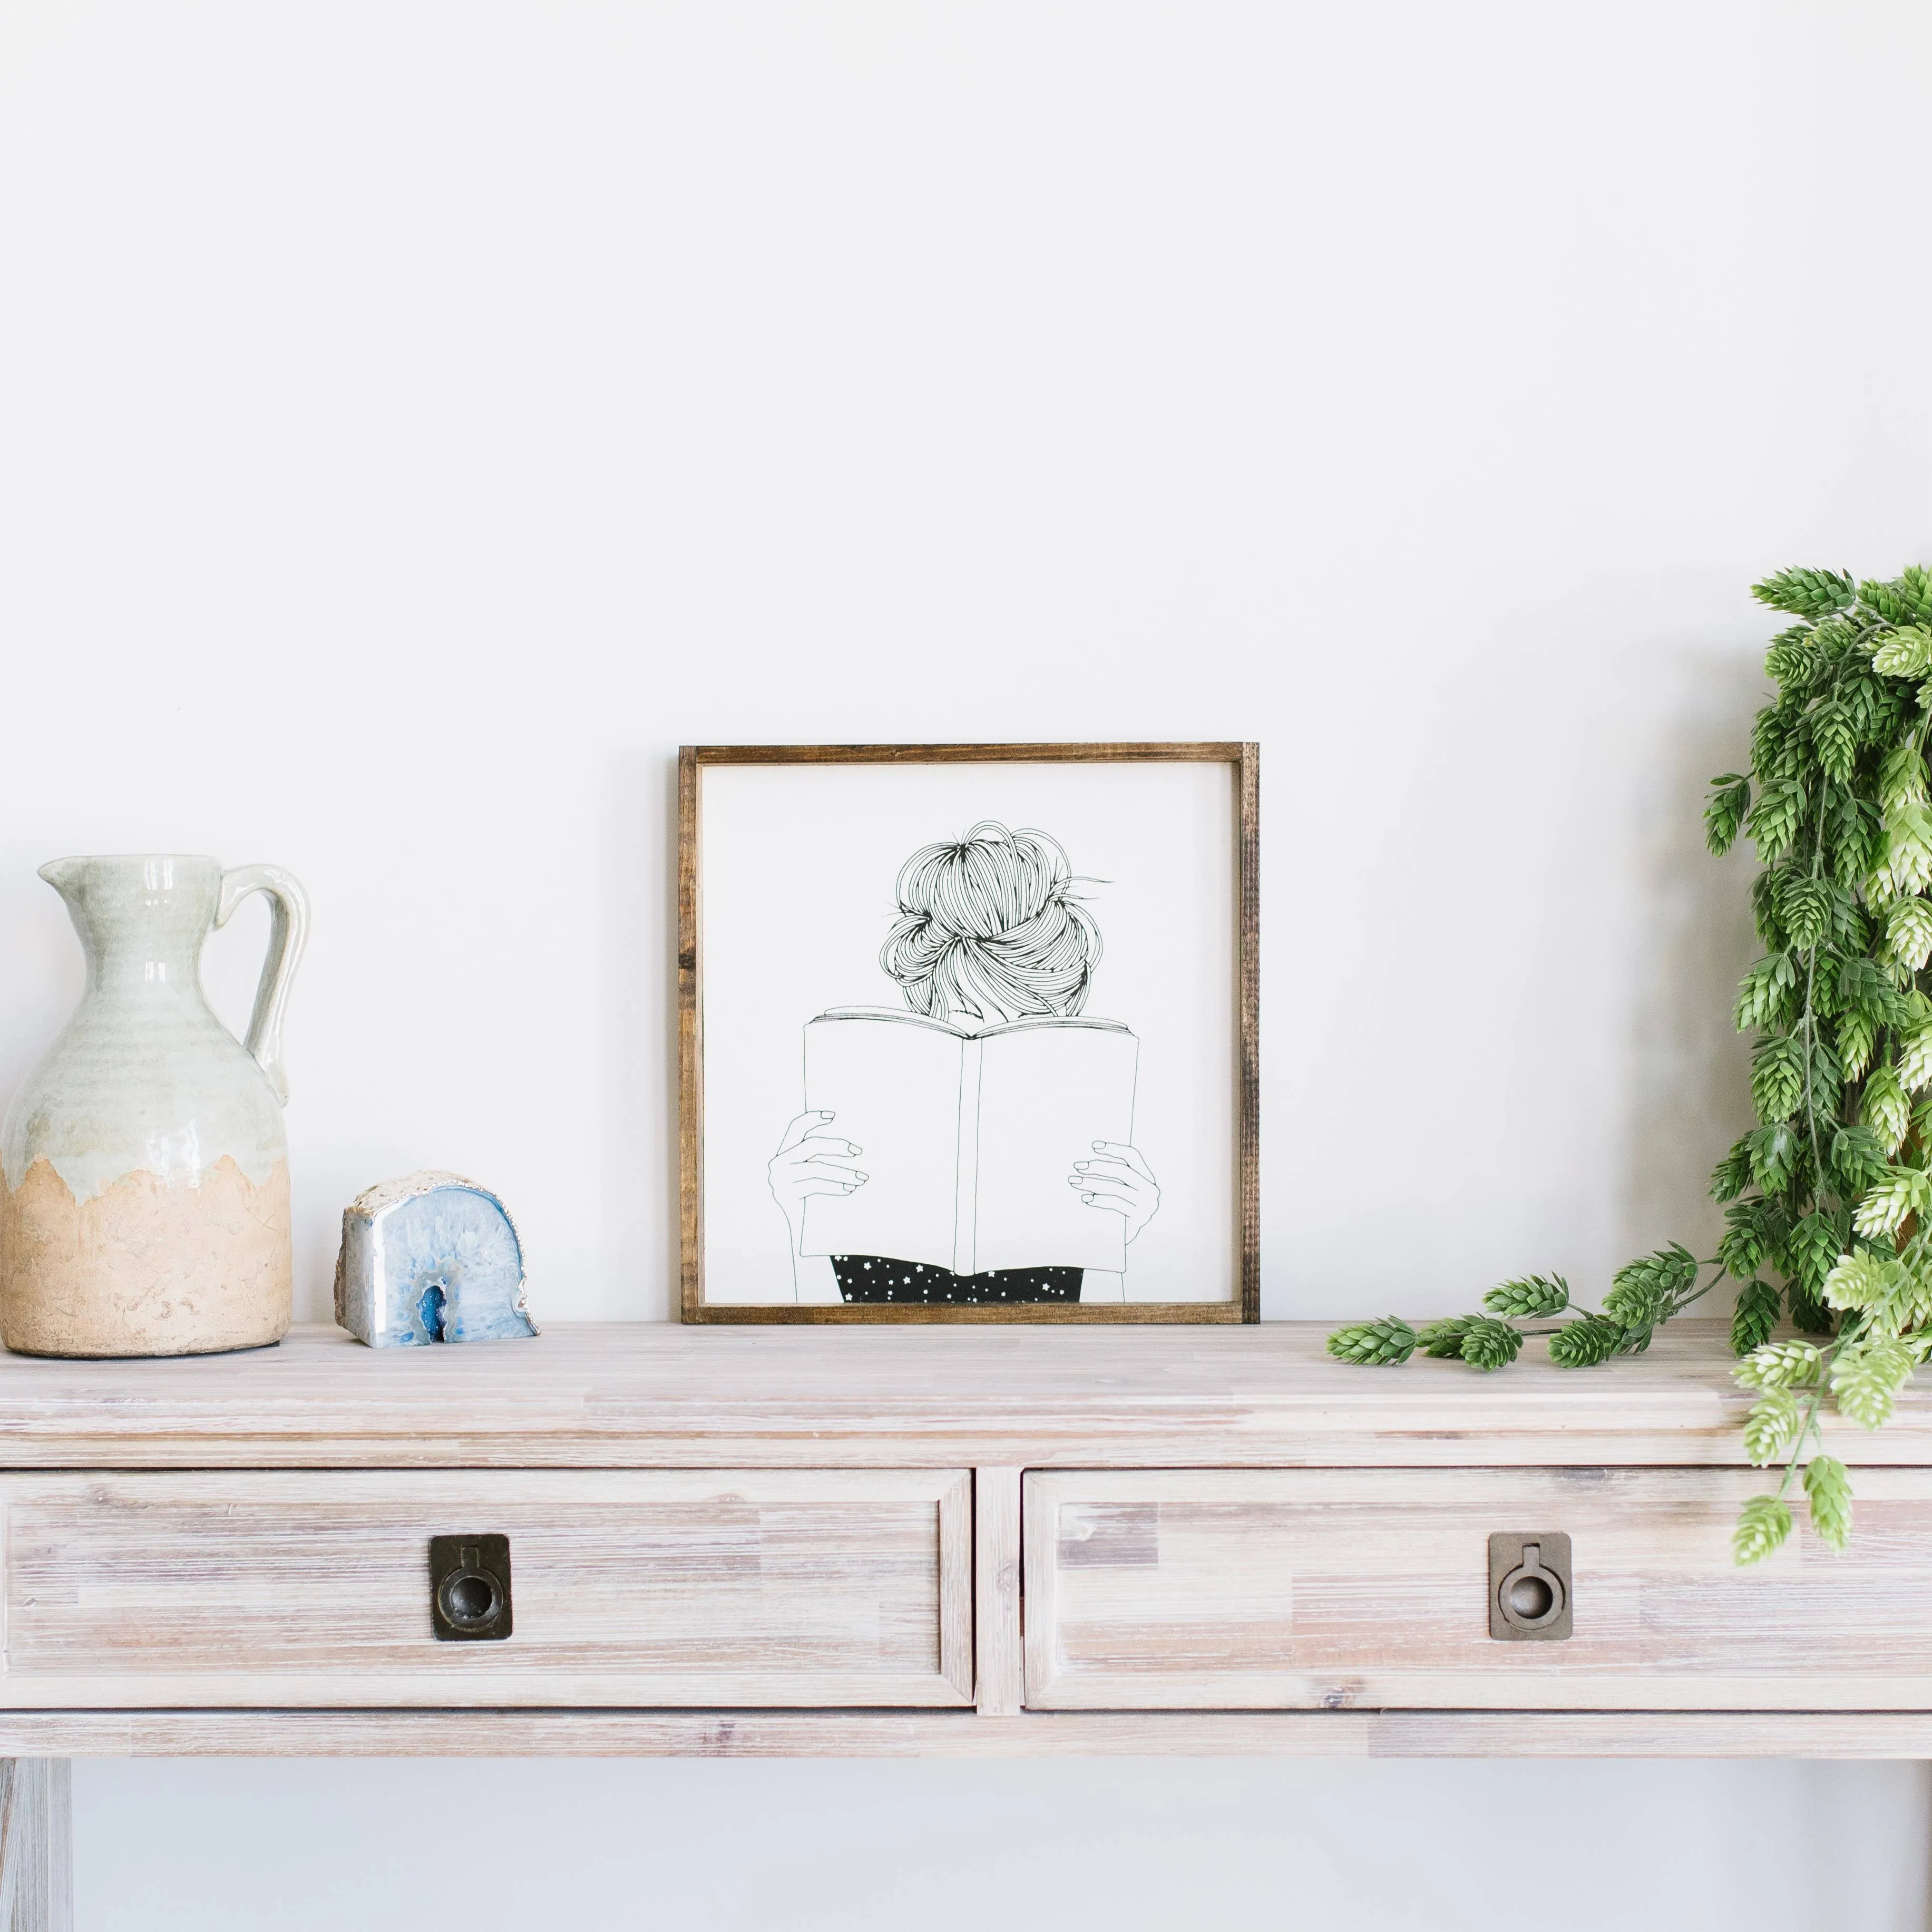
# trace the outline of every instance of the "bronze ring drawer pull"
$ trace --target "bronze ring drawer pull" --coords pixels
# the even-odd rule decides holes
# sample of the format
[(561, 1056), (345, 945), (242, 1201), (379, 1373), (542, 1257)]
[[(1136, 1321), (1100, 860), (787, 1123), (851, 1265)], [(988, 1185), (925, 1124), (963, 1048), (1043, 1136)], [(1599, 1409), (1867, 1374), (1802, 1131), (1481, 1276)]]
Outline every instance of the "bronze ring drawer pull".
[(1572, 1634), (1571, 1543), (1567, 1533), (1497, 1533), (1489, 1538), (1490, 1634), (1500, 1640), (1564, 1640)]
[(432, 1617), (436, 1636), (442, 1640), (501, 1640), (512, 1634), (512, 1612), (508, 1539), (501, 1534), (433, 1537), (430, 1544)]

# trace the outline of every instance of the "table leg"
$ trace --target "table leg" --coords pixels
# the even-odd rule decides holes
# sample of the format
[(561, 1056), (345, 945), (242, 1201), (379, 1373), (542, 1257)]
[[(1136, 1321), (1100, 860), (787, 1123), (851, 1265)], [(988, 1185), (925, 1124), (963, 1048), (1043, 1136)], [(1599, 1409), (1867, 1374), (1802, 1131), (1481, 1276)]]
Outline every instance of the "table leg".
[(0, 1759), (0, 1932), (72, 1932), (70, 1761), (66, 1759)]

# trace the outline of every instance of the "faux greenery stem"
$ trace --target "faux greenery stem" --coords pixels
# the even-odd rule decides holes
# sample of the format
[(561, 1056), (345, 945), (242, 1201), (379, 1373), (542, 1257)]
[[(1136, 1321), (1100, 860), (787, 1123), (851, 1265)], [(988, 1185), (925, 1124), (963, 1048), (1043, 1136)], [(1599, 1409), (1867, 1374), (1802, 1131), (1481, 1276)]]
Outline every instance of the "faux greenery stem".
[[(1413, 1327), (1394, 1316), (1337, 1329), (1330, 1351), (1355, 1363), (1400, 1364), (1417, 1352), (1490, 1370), (1515, 1360), (1526, 1337), (1542, 1336), (1558, 1365), (1582, 1368), (1646, 1348), (1655, 1330), (1728, 1279), (1738, 1285), (1730, 1329), (1738, 1380), (1754, 1395), (1743, 1430), (1750, 1461), (1784, 1466), (1778, 1489), (1744, 1505), (1733, 1540), (1739, 1562), (1760, 1560), (1790, 1535), (1792, 1486), (1802, 1484), (1813, 1529), (1830, 1549), (1843, 1550), (1851, 1532), (1851, 1491), (1844, 1464), (1822, 1451), (1824, 1410), (1870, 1430), (1888, 1419), (1900, 1389), (1932, 1351), (1932, 813), (1925, 751), (1932, 734), (1932, 573), (1915, 566), (1892, 580), (1858, 582), (1838, 572), (1786, 570), (1753, 587), (1759, 600), (1800, 620), (1773, 639), (1765, 665), (1777, 692), (1754, 721), (1750, 773), (1714, 778), (1706, 814), (1707, 842), (1720, 856), (1747, 832), (1762, 863), (1750, 898), (1764, 953), (1742, 981), (1735, 1018), (1754, 1036), (1751, 1086), (1758, 1124), (1718, 1163), (1711, 1191), (1726, 1207), (1726, 1230), (1715, 1257), (1702, 1264), (1676, 1243), (1618, 1269), (1599, 1313), (1575, 1306), (1562, 1276), (1523, 1276), (1489, 1291), (1480, 1312)], [(1522, 1324), (1562, 1314), (1552, 1327)]]

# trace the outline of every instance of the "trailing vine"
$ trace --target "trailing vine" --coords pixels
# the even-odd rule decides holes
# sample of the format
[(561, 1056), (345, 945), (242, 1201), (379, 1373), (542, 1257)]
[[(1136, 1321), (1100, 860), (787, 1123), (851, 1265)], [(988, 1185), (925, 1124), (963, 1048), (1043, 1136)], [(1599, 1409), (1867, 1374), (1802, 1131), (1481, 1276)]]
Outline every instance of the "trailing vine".
[(1621, 1268), (1598, 1310), (1578, 1306), (1561, 1275), (1529, 1276), (1504, 1282), (1483, 1297), (1483, 1312), (1412, 1325), (1394, 1316), (1339, 1328), (1328, 1338), (1330, 1353), (1351, 1363), (1396, 1364), (1420, 1352), (1491, 1371), (1515, 1360), (1526, 1338), (1544, 1336), (1553, 1362), (1580, 1369), (1646, 1348), (1656, 1330), (1728, 1279), (1738, 1286), (1730, 1331), (1738, 1381), (1756, 1396), (1743, 1426), (1749, 1462), (1783, 1468), (1778, 1490), (1744, 1504), (1732, 1540), (1739, 1564), (1760, 1561), (1790, 1535), (1793, 1490), (1802, 1490), (1813, 1530), (1834, 1551), (1850, 1541), (1852, 1495), (1844, 1462), (1822, 1451), (1825, 1409), (1870, 1430), (1889, 1419), (1900, 1388), (1932, 1352), (1932, 824), (1925, 752), (1932, 726), (1932, 574), (1916, 567), (1885, 583), (1815, 570), (1786, 570), (1753, 587), (1758, 600), (1801, 620), (1773, 638), (1765, 664), (1778, 694), (1756, 716), (1748, 772), (1714, 778), (1704, 818), (1710, 850), (1722, 856), (1745, 832), (1762, 862), (1750, 901), (1764, 953), (1741, 982), (1736, 1027), (1755, 1036), (1750, 1086), (1757, 1123), (1718, 1163), (1710, 1191), (1725, 1206), (1726, 1232), (1706, 1262), (1675, 1243)]

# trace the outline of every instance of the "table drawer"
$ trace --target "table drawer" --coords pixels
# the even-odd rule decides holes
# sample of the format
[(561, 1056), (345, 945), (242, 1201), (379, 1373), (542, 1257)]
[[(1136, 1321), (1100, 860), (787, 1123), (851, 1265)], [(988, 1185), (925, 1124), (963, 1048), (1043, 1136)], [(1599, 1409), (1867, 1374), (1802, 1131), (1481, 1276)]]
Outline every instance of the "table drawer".
[[(677, 1473), (553, 1472), (142, 1474), (0, 1478), (0, 1605), (5, 1622), (0, 1705), (21, 1707), (200, 1706), (959, 1706), (972, 1697), (971, 1481), (966, 1472), (887, 1472)], [(431, 1622), (430, 1538), (496, 1533), (509, 1538), (514, 1634), (501, 1641), (439, 1641)]]
[[(1857, 1471), (1857, 1528), (1852, 1551), (1834, 1558), (1801, 1528), (1784, 1551), (1749, 1571), (1732, 1566), (1728, 1540), (1739, 1502), (1775, 1483), (1756, 1471), (1641, 1468), (1034, 1473), (1024, 1478), (1023, 1507), (1026, 1704), (1042, 1709), (1416, 1707), (1612, 1709), (1932, 1709), (1932, 1470), (1900, 1468)], [(1502, 1641), (1490, 1635), (1488, 1538), (1496, 1532), (1567, 1532), (1571, 1540), (1573, 1635), (1562, 1641)]]

